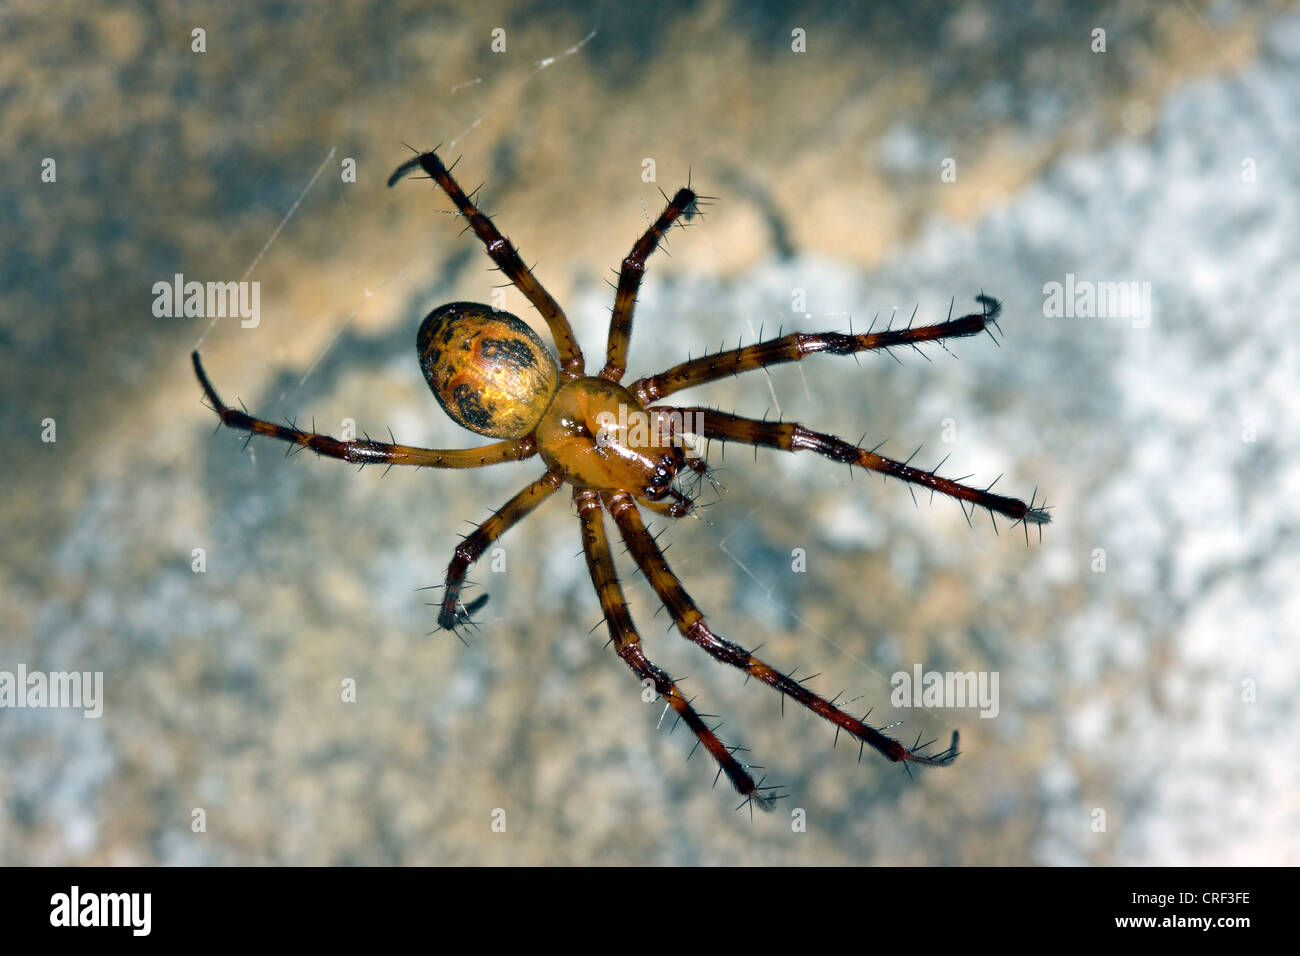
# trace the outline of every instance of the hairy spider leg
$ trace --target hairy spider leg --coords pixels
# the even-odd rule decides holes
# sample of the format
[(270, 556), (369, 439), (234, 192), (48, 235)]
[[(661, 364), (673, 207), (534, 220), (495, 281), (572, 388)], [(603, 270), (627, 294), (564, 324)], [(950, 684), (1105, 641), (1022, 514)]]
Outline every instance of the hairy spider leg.
[(445, 192), (485, 246), (488, 254), (507, 277), (534, 306), (546, 321), (559, 355), (562, 372), (573, 379), (584, 374), (583, 355), (564, 312), (524, 263), (516, 250), (486, 215), (479, 210), (465, 193), (435, 152), (429, 151), (417, 156), (398, 167), (388, 180), (390, 188), (415, 168), (422, 168)]
[(638, 291), (646, 269), (646, 261), (656, 248), (666, 232), (678, 218), (691, 209), (696, 201), (696, 193), (685, 187), (678, 190), (655, 222), (651, 224), (623, 261), (608, 333), (607, 362), (599, 376), (615, 382), (620, 381), (626, 370), (633, 317)]
[(950, 764), (957, 756), (957, 736), (955, 731), (949, 748), (937, 754), (928, 755), (920, 752), (924, 747), (912, 749), (845, 712), (798, 681), (774, 669), (741, 646), (718, 636), (712, 631), (701, 612), (670, 568), (656, 542), (645, 526), (631, 497), (622, 491), (607, 496), (605, 503), (619, 528), (623, 539), (638, 566), (671, 615), (681, 635), (699, 646), (715, 659), (739, 669), (799, 703), (893, 761), (938, 766)]
[(378, 442), (367, 439), (341, 440), (329, 436), (259, 419), (224, 405), (208, 378), (201, 363), (199, 354), (196, 350), (192, 355), (193, 366), (207, 398), (225, 426), (281, 440), (314, 450), (318, 454), (364, 465), (371, 464), (404, 465), (441, 468), (473, 468), (528, 459), (537, 453), (537, 443), (531, 435), (518, 440), (502, 441), (467, 449), (430, 449)]
[(932, 325), (857, 334), (831, 332), (813, 333), (794, 333), (748, 346), (704, 356), (677, 365), (663, 372), (633, 382), (628, 389), (645, 405), (678, 391), (744, 372), (799, 360), (808, 355), (824, 352), (836, 355), (847, 355), (902, 346), (916, 347), (923, 343), (976, 335), (995, 325), (1001, 306), (997, 300), (981, 294), (977, 298), (984, 310)]
[(832, 435), (813, 431), (797, 423), (760, 421), (698, 406), (679, 409), (682, 414), (693, 414), (703, 423), (704, 437), (709, 440), (734, 441), (749, 445), (770, 447), (785, 451), (811, 450), (834, 461), (864, 468), (920, 486), (970, 504), (1004, 516), (1018, 523), (1041, 525), (1051, 522), (1046, 509), (1021, 500), (992, 493), (988, 488), (980, 489), (938, 475), (934, 472), (916, 468), (905, 462), (882, 456)]
[(575, 490), (574, 499), (582, 525), (583, 546), (590, 575), (598, 596), (610, 637), (618, 655), (642, 681), (650, 681), (658, 693), (697, 737), (698, 741), (717, 762), (738, 793), (765, 809), (770, 809), (774, 798), (760, 782), (756, 782), (735, 756), (735, 749), (724, 744), (691, 705), (668, 675), (645, 656), (617, 577), (605, 529), (600, 495), (595, 490)]
[(489, 546), (507, 531), (526, 517), (563, 485), (563, 475), (558, 471), (548, 471), (541, 477), (524, 488), (480, 525), (457, 546), (448, 569), (438, 622), (441, 627), (453, 631), (455, 626), (468, 620), (470, 613), (460, 604), (459, 599), (469, 567), (479, 559)]

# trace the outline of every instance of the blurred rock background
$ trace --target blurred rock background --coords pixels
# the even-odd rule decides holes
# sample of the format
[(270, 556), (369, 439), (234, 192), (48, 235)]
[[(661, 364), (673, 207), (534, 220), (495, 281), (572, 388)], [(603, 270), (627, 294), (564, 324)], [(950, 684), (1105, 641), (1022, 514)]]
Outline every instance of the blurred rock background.
[[(1292, 4), (1239, 3), (582, 4), (277, 3), (85, 4), (15, 0), (0, 10), (1, 209), (0, 420), (6, 441), (0, 520), (0, 669), (104, 671), (105, 713), (0, 709), (0, 863), (531, 863), (1048, 864), (1293, 863), (1300, 859), (1297, 685), (1300, 364), (1290, 311), (1299, 289), (1300, 15)], [(384, 188), (406, 142), (464, 156), (458, 171), (568, 310), (589, 356), (601, 355), (611, 291), (603, 282), (669, 192), (687, 178), (722, 201), (652, 261), (634, 330), (632, 377), (765, 329), (855, 329), (895, 308), (931, 322), (983, 289), (1005, 301), (1004, 341), (959, 340), (948, 355), (814, 359), (687, 393), (700, 401), (795, 419), (920, 460), (1021, 495), (1045, 491), (1056, 521), (1034, 542), (888, 484), (803, 456), (714, 450), (725, 491), (704, 513), (667, 530), (671, 560), (718, 630), (854, 699), (903, 735), (963, 733), (959, 762), (915, 777), (833, 739), (832, 731), (666, 633), (651, 592), (624, 565), (624, 581), (652, 652), (792, 795), (772, 817), (740, 814), (682, 730), (674, 735), (606, 644), (567, 498), (554, 501), (503, 541), (506, 572), (472, 575), (492, 595), (468, 648), (434, 627), (423, 586), (440, 582), (457, 537), (539, 471), (535, 461), (469, 473), (354, 469), (213, 429), (188, 363), (197, 340), (220, 392), (259, 413), (450, 447), (479, 441), (441, 416), (414, 362), (414, 332), (426, 311), (450, 299), (488, 300), (499, 276), (426, 182)], [(1000, 715), (889, 707), (890, 674), (925, 669), (999, 672)], [(173, 277), (261, 282), (261, 324), (154, 317), (151, 288)], [(1083, 279), (1151, 283), (1154, 321), (1045, 316), (1044, 283)], [(536, 319), (513, 288), (506, 307)]]

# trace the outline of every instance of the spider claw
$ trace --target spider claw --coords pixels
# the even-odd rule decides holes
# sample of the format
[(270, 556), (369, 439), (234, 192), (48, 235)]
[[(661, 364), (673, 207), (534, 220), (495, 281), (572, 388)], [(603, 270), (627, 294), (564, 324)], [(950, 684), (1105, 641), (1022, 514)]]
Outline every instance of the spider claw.
[(1002, 308), (1001, 302), (996, 298), (987, 295), (982, 291), (975, 297), (975, 301), (979, 303), (983, 308), (983, 312), (985, 319), (991, 321), (996, 320), (1001, 312)]
[(399, 181), (415, 170), (421, 168), (421, 164), (422, 154), (418, 154), (402, 164), (391, 174), (387, 181), (387, 186), (391, 188)]

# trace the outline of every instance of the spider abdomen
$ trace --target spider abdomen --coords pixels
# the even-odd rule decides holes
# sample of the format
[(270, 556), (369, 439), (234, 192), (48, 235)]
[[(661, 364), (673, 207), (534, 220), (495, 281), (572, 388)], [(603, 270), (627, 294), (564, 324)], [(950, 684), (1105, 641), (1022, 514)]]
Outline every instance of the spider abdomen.
[(417, 337), (420, 364), (431, 389), (446, 413), (461, 426), (488, 437), (517, 440), (530, 432), (545, 412), (556, 391), (558, 373), (555, 361), (538, 335), (517, 317), (478, 303), (458, 302), (445, 305), (431, 312), (422, 322)]

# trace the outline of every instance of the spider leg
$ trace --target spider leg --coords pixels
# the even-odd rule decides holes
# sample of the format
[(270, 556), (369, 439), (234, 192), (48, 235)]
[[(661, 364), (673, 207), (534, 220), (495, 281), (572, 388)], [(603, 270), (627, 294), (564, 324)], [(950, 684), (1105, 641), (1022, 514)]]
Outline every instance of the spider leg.
[(857, 334), (831, 332), (815, 333), (794, 333), (748, 346), (704, 356), (675, 366), (665, 371), (632, 383), (628, 389), (645, 405), (681, 390), (747, 371), (800, 360), (807, 355), (824, 352), (836, 355), (847, 355), (902, 346), (916, 347), (923, 343), (976, 335), (995, 325), (1001, 307), (997, 300), (982, 294), (976, 298), (982, 307), (982, 311), (928, 326), (903, 328)]
[(317, 454), (362, 464), (408, 465), (443, 468), (471, 468), (526, 459), (536, 454), (536, 441), (531, 435), (519, 440), (503, 441), (468, 449), (429, 449), (364, 440), (340, 440), (323, 434), (308, 432), (256, 418), (225, 405), (218, 396), (202, 366), (199, 353), (195, 350), (192, 354), (193, 366), (207, 398), (224, 425), (236, 429), (277, 439), (313, 449)]
[(680, 216), (692, 209), (696, 201), (696, 195), (690, 188), (682, 188), (674, 195), (656, 221), (650, 225), (623, 261), (608, 333), (607, 362), (599, 376), (614, 382), (620, 381), (626, 368), (633, 316), (638, 290), (645, 272), (647, 259), (657, 247), (664, 234)]
[(591, 490), (575, 490), (574, 499), (582, 525), (583, 545), (590, 575), (599, 599), (611, 639), (619, 656), (642, 681), (650, 680), (659, 694), (696, 736), (699, 742), (717, 762), (737, 791), (749, 801), (756, 802), (762, 809), (771, 809), (772, 800), (736, 758), (733, 749), (724, 744), (691, 705), (668, 675), (646, 657), (616, 576), (613, 560), (605, 530), (599, 492)]
[[(938, 476), (936, 472), (912, 467), (909, 463), (885, 457), (831, 435), (810, 430), (796, 423), (760, 421), (720, 411), (693, 407), (672, 410), (696, 416), (695, 421), (703, 423), (703, 435), (707, 438), (775, 448), (786, 451), (812, 450), (832, 460), (869, 469), (931, 490), (1004, 516), (1018, 523), (1041, 525), (1051, 522), (1046, 509), (1021, 500), (1000, 495)], [(656, 407), (650, 411), (660, 411), (663, 407)]]
[(390, 187), (416, 168), (423, 168), (448, 196), (486, 247), (487, 252), (501, 270), (534, 306), (546, 321), (561, 359), (561, 369), (572, 377), (581, 376), (584, 366), (583, 356), (566, 316), (561, 308), (526, 266), (513, 246), (500, 232), (487, 216), (477, 208), (433, 151), (420, 154), (397, 168), (387, 181)]
[(948, 749), (937, 754), (925, 754), (906, 746), (845, 712), (798, 681), (774, 669), (741, 646), (718, 636), (710, 629), (703, 615), (669, 567), (653, 536), (648, 532), (632, 499), (623, 491), (609, 497), (609, 509), (630, 552), (645, 576), (672, 616), (681, 634), (718, 660), (736, 667), (803, 705), (882, 754), (891, 761), (939, 766), (950, 764), (957, 756), (957, 736), (955, 732)]
[(489, 546), (513, 526), (525, 518), (564, 484), (560, 471), (549, 471), (515, 495), (499, 510), (481, 524), (457, 546), (448, 569), (438, 622), (443, 629), (451, 630), (468, 618), (468, 613), (458, 600), (470, 566), (479, 559)]

